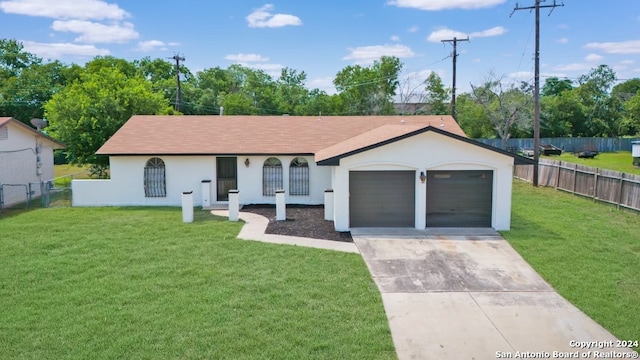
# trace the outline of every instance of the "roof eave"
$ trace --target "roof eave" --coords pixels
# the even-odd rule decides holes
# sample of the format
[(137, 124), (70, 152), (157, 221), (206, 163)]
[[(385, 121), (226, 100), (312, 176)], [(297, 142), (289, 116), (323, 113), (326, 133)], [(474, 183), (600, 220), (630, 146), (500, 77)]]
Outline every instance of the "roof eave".
[(336, 166), (340, 165), (340, 159), (347, 157), (385, 145), (397, 141), (422, 133), (430, 131), (477, 146), (514, 158), (514, 165), (533, 165), (537, 163), (535, 160), (512, 153), (457, 134), (446, 131), (430, 125), (424, 128), (374, 144), (367, 146), (332, 157), (315, 162), (319, 166)]
[(63, 149), (67, 148), (67, 146), (56, 140), (52, 138), (44, 133), (33, 128), (14, 118), (8, 117), (9, 121), (5, 122), (3, 125), (11, 124), (15, 124), (16, 126), (20, 127), (25, 130), (28, 131), (36, 136), (44, 139), (51, 142), (54, 146), (52, 147), (55, 149)]

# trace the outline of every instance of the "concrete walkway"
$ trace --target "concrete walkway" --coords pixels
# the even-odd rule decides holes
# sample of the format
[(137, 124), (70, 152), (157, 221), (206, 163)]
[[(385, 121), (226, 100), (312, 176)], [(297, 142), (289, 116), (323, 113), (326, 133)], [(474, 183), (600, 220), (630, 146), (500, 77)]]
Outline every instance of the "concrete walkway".
[[(291, 245), (316, 248), (344, 252), (355, 253), (359, 253), (358, 249), (354, 243), (325, 240), (301, 237), (286, 236), (282, 235), (265, 234), (268, 223), (268, 219), (262, 215), (246, 212), (240, 212), (239, 216), (245, 223), (237, 237), (244, 240), (251, 240), (279, 244)], [(212, 210), (211, 213), (218, 216), (228, 217), (228, 210)]]
[[(430, 231), (375, 229), (352, 229), (352, 235), (381, 293), (397, 353), (400, 359), (467, 359), (532, 358), (531, 353), (536, 353), (537, 358), (581, 357), (596, 358), (594, 351), (604, 354), (613, 351), (621, 353), (631, 350), (614, 347), (616, 338), (555, 292), (519, 255), (499, 234), (491, 230), (465, 231)], [(576, 347), (575, 342), (597, 342), (588, 349)], [(615, 341), (611, 344), (603, 344), (607, 341)]]

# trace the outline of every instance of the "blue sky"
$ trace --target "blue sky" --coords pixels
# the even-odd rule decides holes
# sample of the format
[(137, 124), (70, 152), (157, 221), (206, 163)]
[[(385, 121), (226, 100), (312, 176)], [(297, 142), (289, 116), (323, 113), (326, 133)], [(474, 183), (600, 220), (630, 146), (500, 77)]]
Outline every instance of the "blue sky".
[[(26, 50), (46, 59), (58, 59), (66, 63), (82, 64), (97, 55), (109, 55), (130, 60), (146, 57), (167, 58), (177, 53), (186, 58), (185, 65), (193, 72), (218, 66), (225, 68), (234, 63), (265, 70), (276, 77), (283, 66), (308, 73), (307, 87), (333, 92), (332, 80), (341, 69), (352, 64), (368, 65), (382, 55), (396, 55), (404, 64), (402, 79), (407, 87), (415, 86), (432, 71), (436, 71), (448, 87), (452, 81), (452, 45), (440, 42), (445, 39), (470, 37), (470, 42), (458, 43), (457, 93), (468, 91), (471, 84), (481, 84), (491, 71), (508, 81), (533, 81), (534, 13), (519, 10), (510, 16), (517, 2), (513, 0), (336, 0), (313, 1), (275, 0), (184, 0), (180, 1), (100, 0), (0, 0), (0, 20), (3, 38), (14, 38), (24, 43)], [(558, 76), (574, 80), (599, 64), (611, 65), (620, 80), (640, 77), (640, 0), (563, 0), (565, 6), (556, 8), (549, 17), (549, 9), (541, 9), (541, 76)], [(522, 7), (534, 5), (534, 0), (517, 0)], [(550, 5), (554, 0), (547, 0), (541, 5)]]

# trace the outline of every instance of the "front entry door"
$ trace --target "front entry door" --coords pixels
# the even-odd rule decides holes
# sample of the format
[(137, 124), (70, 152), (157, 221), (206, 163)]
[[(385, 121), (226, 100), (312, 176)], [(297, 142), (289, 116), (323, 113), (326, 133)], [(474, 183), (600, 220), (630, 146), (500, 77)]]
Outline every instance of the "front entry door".
[(237, 189), (237, 157), (217, 157), (217, 201), (227, 201), (229, 200), (228, 196), (229, 190)]

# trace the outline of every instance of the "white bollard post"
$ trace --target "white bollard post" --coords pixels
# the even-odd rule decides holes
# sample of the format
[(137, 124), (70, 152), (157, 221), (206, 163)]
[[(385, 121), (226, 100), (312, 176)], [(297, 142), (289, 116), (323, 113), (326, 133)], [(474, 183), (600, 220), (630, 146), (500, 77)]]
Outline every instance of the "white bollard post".
[(184, 223), (192, 223), (194, 218), (193, 199), (193, 191), (182, 192), (182, 215)]
[(278, 221), (282, 221), (286, 220), (286, 212), (285, 195), (285, 191), (282, 189), (280, 189), (275, 191), (276, 201), (276, 220)]
[(324, 193), (324, 219), (329, 221), (333, 221), (334, 217), (334, 197), (333, 190), (331, 189), (326, 189)]
[(228, 205), (229, 209), (228, 208), (229, 214), (229, 221), (238, 221), (239, 217), (239, 191), (237, 190), (230, 190), (228, 195), (229, 195)]
[(206, 208), (210, 207), (211, 184), (211, 180), (202, 180), (202, 208)]

